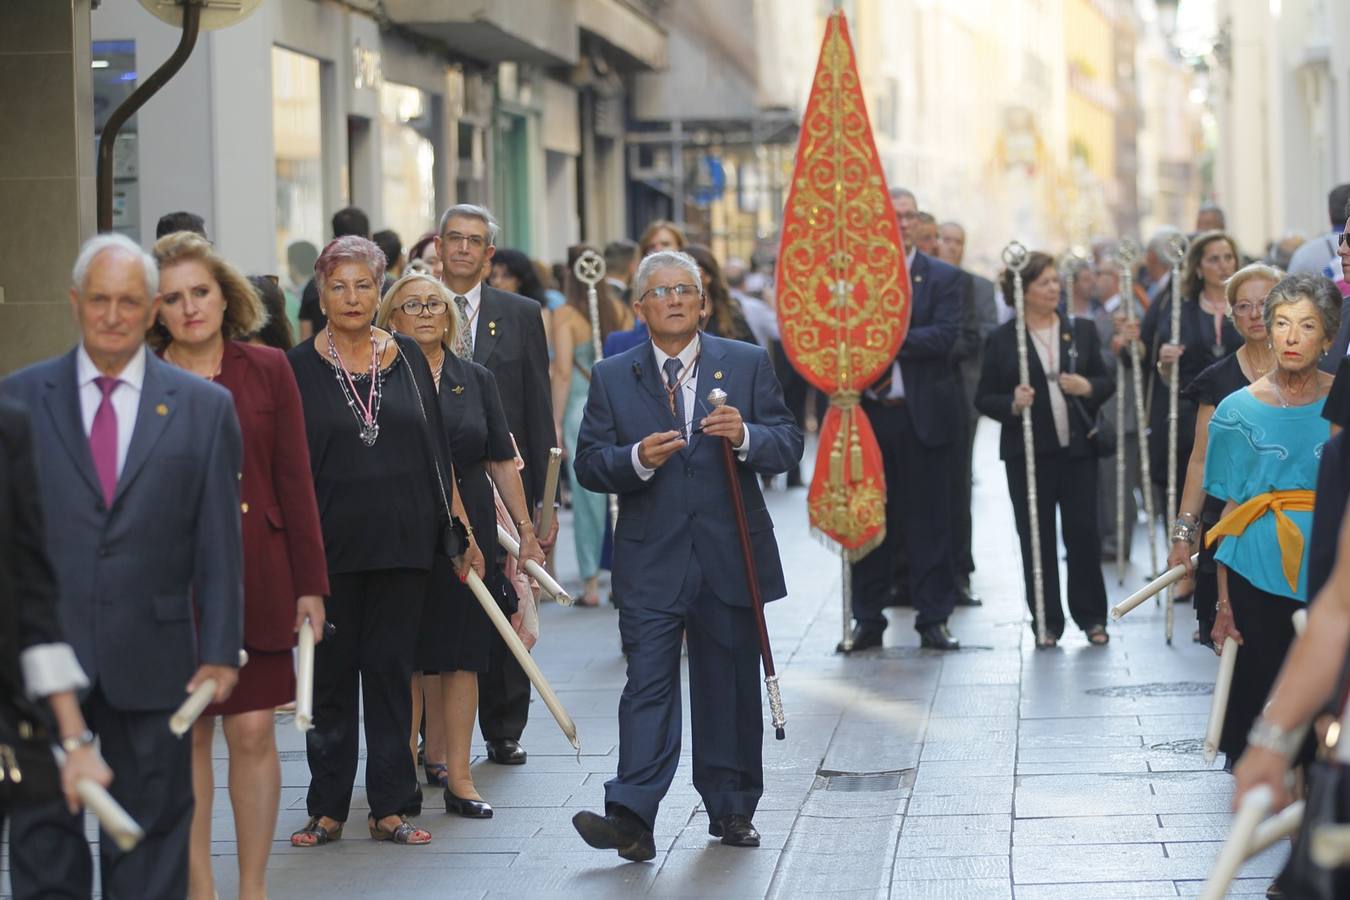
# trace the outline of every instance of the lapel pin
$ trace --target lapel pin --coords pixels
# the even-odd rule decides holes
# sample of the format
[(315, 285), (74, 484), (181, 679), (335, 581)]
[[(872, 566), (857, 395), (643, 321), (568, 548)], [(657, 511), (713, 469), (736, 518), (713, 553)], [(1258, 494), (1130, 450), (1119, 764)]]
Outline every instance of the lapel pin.
[(1062, 336), (1062, 342), (1069, 342), (1071, 339), (1071, 335), (1065, 332)]
[(160, 402), (155, 408), (156, 413), (160, 416), (166, 416), (168, 413), (168, 408), (166, 404)]
[(488, 325), (490, 336), (495, 336), (496, 326), (495, 321), (489, 321)]
[(916, 275), (913, 279), (915, 283), (920, 283), (924, 280), (922, 275)]
[(458, 395), (464, 393), (464, 387), (461, 385), (456, 385), (452, 388), (452, 392)]
[(723, 377), (723, 372), (719, 370), (714, 373), (714, 380), (721, 380)]

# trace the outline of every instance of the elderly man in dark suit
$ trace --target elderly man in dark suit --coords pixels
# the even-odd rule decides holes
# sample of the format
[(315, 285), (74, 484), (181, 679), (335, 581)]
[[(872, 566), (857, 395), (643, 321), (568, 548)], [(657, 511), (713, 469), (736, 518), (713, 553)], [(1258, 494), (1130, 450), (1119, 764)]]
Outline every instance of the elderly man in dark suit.
[[(489, 269), (501, 228), (489, 210), (470, 203), (450, 207), (442, 216), (438, 231), (439, 255), (443, 265), (442, 277), (460, 310), (463, 330), (452, 344), (458, 354), (488, 368), (495, 377), (504, 413), (525, 464), (520, 474), (530, 509), (541, 502), (550, 450), (556, 443), (548, 374), (549, 358), (540, 304), (528, 298), (491, 287), (481, 279)], [(524, 764), (528, 756), (519, 742), (527, 722), (530, 699), (530, 682), (499, 636), (493, 634), (494, 647), (489, 671), (479, 677), (479, 722), (491, 762), (510, 765)], [(556, 539), (557, 517), (549, 535), (540, 535), (540, 544), (546, 551)]]
[(971, 278), (959, 269), (912, 249), (910, 233), (920, 216), (913, 193), (899, 187), (890, 193), (907, 251), (911, 312), (908, 334), (889, 371), (861, 400), (880, 443), (887, 487), (886, 537), (882, 544), (853, 565), (851, 603), (855, 623), (851, 649), (858, 651), (880, 646), (887, 623), (883, 610), (891, 590), (897, 550), (902, 545), (908, 559), (908, 594), (916, 612), (915, 627), (925, 648), (956, 651), (960, 646), (946, 625), (957, 600), (951, 536), (951, 458), (962, 429), (952, 411), (960, 409), (961, 394), (952, 356), (961, 328)]
[[(682, 637), (687, 637), (693, 746), (693, 780), (710, 819), (709, 834), (732, 846), (759, 846), (752, 819), (763, 789), (759, 642), (735, 525), (720, 442), (729, 439), (740, 461), (737, 474), (746, 507), (751, 544), (764, 600), (786, 596), (782, 565), (757, 476), (779, 474), (800, 461), (804, 439), (784, 401), (767, 353), (760, 347), (698, 332), (699, 314), (705, 304), (698, 264), (684, 252), (662, 250), (642, 260), (633, 286), (652, 340), (595, 365), (574, 464), (579, 484), (593, 491), (619, 494), (621, 506), (615, 531), (614, 584), (623, 597), (619, 626), (628, 657), (627, 681), (619, 707), (620, 741), (617, 775), (605, 785), (606, 815), (578, 812), (573, 824), (588, 844), (639, 862), (655, 856), (653, 830), (659, 805), (675, 775), (681, 743), (680, 664)], [(727, 405), (713, 410), (706, 398), (715, 387), (727, 392)]]
[[(146, 830), (144, 843), (127, 854), (105, 839), (99, 848), (103, 895), (112, 898), (179, 897), (186, 895), (189, 826), (193, 805), (189, 742), (178, 739), (167, 727), (170, 714), (197, 685), (214, 678), (217, 703), (227, 698), (237, 679), (243, 612), (239, 483), (242, 453), (240, 431), (230, 394), (222, 388), (164, 363), (146, 350), (143, 337), (157, 314), (157, 273), (153, 259), (120, 235), (101, 235), (84, 244), (75, 264), (70, 297), (83, 339), (72, 351), (9, 376), (0, 389), (24, 405), (31, 415), (40, 491), (48, 515), (45, 538), (58, 578), (60, 623), (91, 683), (83, 699), (84, 714), (116, 776), (111, 793)], [(15, 816), (11, 829), (11, 877), (16, 897), (90, 896), (91, 858), (81, 822), (59, 805)]]

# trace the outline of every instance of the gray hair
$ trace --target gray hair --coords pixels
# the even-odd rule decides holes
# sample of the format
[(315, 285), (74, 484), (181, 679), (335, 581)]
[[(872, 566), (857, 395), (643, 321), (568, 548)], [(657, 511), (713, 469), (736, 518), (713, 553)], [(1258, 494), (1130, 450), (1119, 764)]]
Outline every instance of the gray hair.
[(1334, 282), (1320, 274), (1303, 273), (1286, 276), (1275, 285), (1265, 299), (1263, 318), (1268, 331), (1272, 329), (1275, 312), (1279, 307), (1307, 300), (1312, 303), (1320, 319), (1326, 339), (1332, 340), (1338, 332), (1341, 315), (1342, 297)]
[(1160, 258), (1166, 260), (1170, 259), (1172, 254), (1170, 243), (1173, 237), (1183, 234), (1180, 229), (1170, 226), (1163, 226), (1156, 231), (1149, 240), (1146, 246), (1146, 251), (1151, 253)]
[(646, 291), (646, 284), (656, 272), (668, 269), (679, 269), (688, 273), (693, 283), (698, 287), (701, 297), (703, 293), (702, 278), (699, 265), (691, 255), (682, 251), (664, 250), (655, 252), (643, 258), (639, 265), (634, 281), (633, 296), (641, 300)]
[(499, 223), (488, 209), (479, 205), (467, 203), (460, 203), (448, 208), (441, 217), (438, 224), (437, 235), (443, 235), (449, 220), (455, 217), (462, 217), (478, 219), (485, 224), (488, 230), (488, 244), (495, 247), (500, 236), (501, 230)]
[(103, 233), (90, 238), (82, 245), (72, 269), (71, 282), (72, 288), (82, 293), (86, 285), (89, 270), (96, 259), (105, 252), (114, 251), (129, 255), (140, 264), (147, 294), (152, 300), (158, 292), (159, 272), (155, 258), (126, 236), (119, 233)]

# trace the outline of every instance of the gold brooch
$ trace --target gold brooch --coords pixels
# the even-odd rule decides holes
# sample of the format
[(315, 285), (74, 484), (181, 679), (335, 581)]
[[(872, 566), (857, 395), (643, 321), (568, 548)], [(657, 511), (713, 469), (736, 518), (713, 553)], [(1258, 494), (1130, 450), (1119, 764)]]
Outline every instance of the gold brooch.
[(1062, 336), (1062, 342), (1068, 342), (1072, 340), (1071, 334), (1065, 332)]
[(166, 416), (168, 412), (168, 408), (166, 404), (161, 403), (156, 406), (156, 413), (160, 416)]
[(490, 336), (495, 336), (496, 325), (495, 321), (489, 321), (488, 325)]
[(464, 393), (464, 387), (461, 385), (456, 385), (452, 388), (452, 392), (458, 395)]
[(714, 380), (720, 380), (723, 378), (723, 374), (721, 370), (714, 372)]

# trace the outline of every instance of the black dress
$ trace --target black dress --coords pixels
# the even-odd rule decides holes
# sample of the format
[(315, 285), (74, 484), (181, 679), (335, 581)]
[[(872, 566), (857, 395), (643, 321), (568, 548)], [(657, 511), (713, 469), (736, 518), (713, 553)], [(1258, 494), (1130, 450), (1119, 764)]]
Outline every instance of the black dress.
[[(1217, 361), (1234, 353), (1244, 341), (1228, 317), (1223, 317), (1218, 342), (1215, 333), (1213, 316), (1202, 309), (1196, 298), (1183, 301), (1181, 312), (1181, 343), (1185, 349), (1180, 359), (1180, 385), (1182, 392), (1178, 405), (1177, 471), (1183, 479), (1193, 444), (1197, 407), (1196, 399), (1186, 397), (1185, 390), (1195, 378)], [(1165, 489), (1167, 481), (1168, 419), (1170, 399), (1170, 380), (1158, 376), (1155, 366), (1161, 346), (1171, 341), (1171, 294), (1162, 297), (1149, 308), (1141, 325), (1141, 341), (1146, 355), (1141, 364), (1147, 366), (1143, 375), (1151, 381), (1149, 416), (1149, 444), (1151, 479), (1155, 485)]]
[[(483, 366), (447, 353), (442, 368), (438, 401), (443, 424), (455, 463), (455, 472), (460, 494), (477, 542), (487, 562), (485, 581), (495, 596), (502, 597), (506, 588), (496, 534), (497, 522), (493, 489), (485, 463), (514, 459), (514, 449), (493, 374)], [(415, 656), (415, 668), (423, 672), (488, 671), (494, 626), (471, 591), (454, 574), (451, 561), (438, 555), (429, 579)]]
[[(1250, 385), (1235, 352), (1202, 370), (1180, 393), (1198, 411), (1200, 404), (1215, 407), (1227, 396)], [(1216, 567), (1213, 548), (1206, 548), (1201, 540), (1194, 595), (1195, 610), (1202, 643), (1211, 645), (1210, 636), (1215, 619), (1218, 594)], [(1200, 517), (1200, 536), (1221, 518), (1225, 502), (1206, 493)], [(1192, 445), (1194, 434), (1194, 416), (1191, 429)]]

